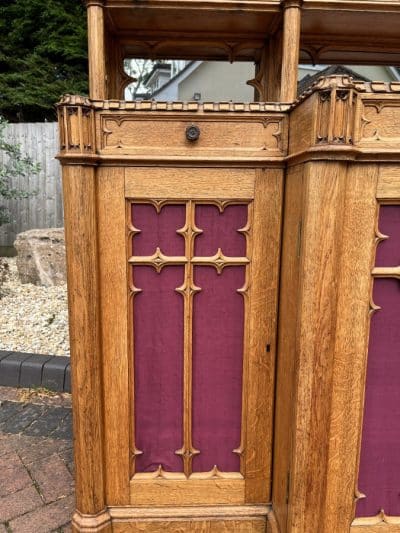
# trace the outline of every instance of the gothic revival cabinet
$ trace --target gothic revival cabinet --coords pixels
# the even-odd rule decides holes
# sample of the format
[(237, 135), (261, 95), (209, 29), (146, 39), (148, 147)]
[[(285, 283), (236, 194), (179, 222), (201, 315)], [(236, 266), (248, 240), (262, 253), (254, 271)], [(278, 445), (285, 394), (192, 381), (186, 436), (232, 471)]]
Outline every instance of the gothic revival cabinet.
[[(323, 7), (299, 2), (242, 2), (238, 21), (235, 2), (151, 2), (133, 6), (125, 1), (88, 2), (91, 97), (65, 96), (58, 106), (65, 209), (73, 389), (77, 505), (72, 527), (75, 532), (196, 532), (367, 533), (400, 531), (398, 496), (398, 408), (398, 315), (400, 167), (400, 84), (360, 83), (343, 76), (321, 80), (296, 100), (296, 71), (301, 43), (311, 42), (304, 29)], [(136, 56), (148, 46), (153, 54), (188, 55), (189, 49), (210, 59), (230, 51), (231, 59), (255, 58), (259, 68), (253, 81), (260, 97), (277, 103), (128, 102), (118, 99), (127, 80), (116, 66), (124, 54)], [(262, 26), (270, 28), (267, 46), (260, 37)], [(364, 41), (361, 34), (357, 46), (376, 57)], [(351, 22), (356, 3), (346, 3)]]

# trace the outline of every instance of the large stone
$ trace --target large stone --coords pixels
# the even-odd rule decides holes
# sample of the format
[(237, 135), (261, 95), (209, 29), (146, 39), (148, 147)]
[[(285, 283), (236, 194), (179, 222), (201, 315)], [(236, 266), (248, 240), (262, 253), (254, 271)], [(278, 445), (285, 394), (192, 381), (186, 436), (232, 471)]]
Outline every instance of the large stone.
[(47, 286), (60, 285), (66, 283), (66, 268), (65, 251), (64, 228), (51, 228), (49, 229), (34, 229), (18, 234), (14, 245), (17, 251), (17, 265), (19, 276), (21, 283), (29, 283)]

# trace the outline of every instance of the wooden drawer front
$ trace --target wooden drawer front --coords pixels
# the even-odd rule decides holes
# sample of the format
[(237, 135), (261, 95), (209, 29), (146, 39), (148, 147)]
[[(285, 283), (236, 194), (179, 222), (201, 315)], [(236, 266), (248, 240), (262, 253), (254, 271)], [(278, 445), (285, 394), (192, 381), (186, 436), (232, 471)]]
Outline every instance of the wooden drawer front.
[[(104, 154), (137, 155), (157, 157), (184, 156), (196, 157), (215, 156), (247, 157), (252, 156), (284, 156), (282, 146), (284, 116), (261, 116), (245, 118), (241, 115), (230, 119), (221, 119), (214, 116), (210, 117), (185, 116), (178, 119), (164, 116), (152, 116), (148, 113), (145, 117), (116, 115), (101, 115), (101, 131), (100, 152)], [(200, 130), (200, 137), (195, 141), (189, 141), (186, 137), (186, 129), (195, 124)]]

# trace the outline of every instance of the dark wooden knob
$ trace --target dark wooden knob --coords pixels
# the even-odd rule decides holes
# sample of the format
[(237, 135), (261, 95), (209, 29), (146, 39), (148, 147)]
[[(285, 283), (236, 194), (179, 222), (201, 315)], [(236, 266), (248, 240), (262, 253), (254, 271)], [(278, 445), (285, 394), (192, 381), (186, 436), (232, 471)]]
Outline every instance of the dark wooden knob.
[(192, 142), (198, 140), (198, 139), (200, 135), (200, 129), (199, 127), (195, 125), (191, 125), (186, 128), (186, 136), (187, 140)]

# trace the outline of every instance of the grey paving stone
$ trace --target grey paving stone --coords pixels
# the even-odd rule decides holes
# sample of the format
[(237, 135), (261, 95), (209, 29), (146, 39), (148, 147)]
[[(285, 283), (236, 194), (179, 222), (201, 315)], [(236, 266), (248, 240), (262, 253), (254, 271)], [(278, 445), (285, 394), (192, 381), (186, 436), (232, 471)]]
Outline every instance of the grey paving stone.
[(19, 411), (5, 421), (2, 425), (2, 432), (5, 433), (17, 434), (22, 432), (32, 424), (36, 420), (42, 415), (45, 409), (45, 406), (32, 404), (28, 404), (20, 411)]
[(65, 439), (72, 440), (72, 413), (70, 412), (62, 419), (58, 427), (51, 433), (51, 437), (57, 439)]
[(46, 407), (41, 416), (34, 421), (26, 430), (24, 433), (25, 435), (36, 436), (52, 436), (52, 433), (58, 428), (62, 421), (66, 416), (70, 414), (70, 409), (61, 407)]
[(22, 403), (7, 401), (8, 400), (0, 402), (0, 433), (2, 430), (2, 425), (10, 418), (14, 417), (26, 407), (26, 405)]

